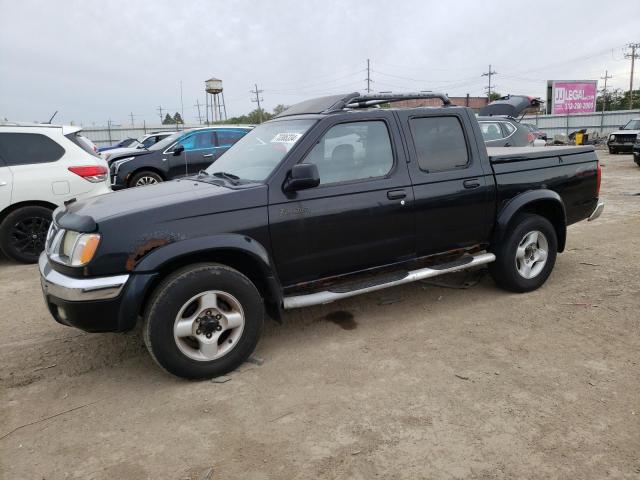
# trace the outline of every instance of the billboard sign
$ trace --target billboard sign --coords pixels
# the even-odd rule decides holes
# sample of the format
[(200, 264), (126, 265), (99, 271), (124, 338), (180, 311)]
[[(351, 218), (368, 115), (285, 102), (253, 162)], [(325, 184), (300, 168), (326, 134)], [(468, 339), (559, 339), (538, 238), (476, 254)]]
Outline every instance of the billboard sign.
[(597, 80), (557, 81), (549, 81), (551, 98), (549, 104), (553, 105), (550, 113), (564, 115), (568, 114), (585, 113), (590, 113), (595, 112), (596, 108), (597, 86)]

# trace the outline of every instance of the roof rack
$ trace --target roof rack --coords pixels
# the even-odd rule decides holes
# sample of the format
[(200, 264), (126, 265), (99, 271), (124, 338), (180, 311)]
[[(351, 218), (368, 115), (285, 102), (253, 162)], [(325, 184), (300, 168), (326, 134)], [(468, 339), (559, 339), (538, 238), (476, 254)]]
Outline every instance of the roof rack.
[(446, 94), (439, 92), (426, 91), (422, 92), (402, 93), (399, 94), (393, 93), (377, 93), (362, 95), (352, 98), (350, 102), (347, 103), (347, 108), (365, 108), (377, 105), (408, 100), (421, 99), (431, 99), (436, 98), (441, 100), (445, 106), (451, 105), (451, 101)]
[(358, 92), (347, 94), (327, 96), (311, 99), (294, 105), (276, 116), (281, 117), (296, 115), (328, 113), (340, 111), (347, 109), (367, 108), (373, 106), (407, 100), (439, 98), (445, 106), (450, 106), (451, 102), (447, 95), (439, 92), (423, 91), (424, 92), (403, 93), (397, 94), (385, 92), (386, 93), (370, 93), (362, 95)]

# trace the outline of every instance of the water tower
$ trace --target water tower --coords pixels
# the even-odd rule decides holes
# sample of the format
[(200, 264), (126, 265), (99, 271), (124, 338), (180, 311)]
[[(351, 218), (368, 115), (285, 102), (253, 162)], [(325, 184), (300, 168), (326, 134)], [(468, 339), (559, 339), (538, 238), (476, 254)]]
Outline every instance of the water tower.
[(206, 103), (205, 107), (207, 124), (209, 124), (209, 106), (211, 111), (211, 118), (213, 122), (223, 120), (223, 112), (224, 114), (224, 120), (227, 120), (226, 107), (224, 100), (223, 87), (222, 80), (213, 77), (205, 81), (205, 88), (206, 94), (205, 99)]

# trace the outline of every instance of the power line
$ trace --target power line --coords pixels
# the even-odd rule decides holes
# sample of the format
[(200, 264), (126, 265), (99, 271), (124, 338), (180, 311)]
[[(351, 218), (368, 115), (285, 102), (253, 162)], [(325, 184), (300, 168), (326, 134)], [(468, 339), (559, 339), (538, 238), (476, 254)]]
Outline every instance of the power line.
[(491, 86), (491, 81), (492, 75), (496, 75), (497, 73), (496, 71), (492, 71), (492, 68), (490, 63), (488, 72), (482, 74), (481, 76), (486, 76), (488, 77), (488, 81), (487, 94), (489, 101), (491, 101), (491, 95), (492, 91)]
[(640, 59), (640, 54), (636, 53), (636, 49), (640, 49), (640, 43), (630, 43), (627, 48), (631, 48), (631, 54), (625, 53), (624, 57), (632, 59), (631, 60), (630, 87), (629, 88), (629, 110), (633, 109), (633, 83), (634, 73), (635, 59), (638, 58)]
[(602, 90), (602, 97), (603, 101), (602, 110), (603, 114), (605, 112), (607, 93), (607, 80), (614, 77), (610, 75), (608, 75), (608, 70), (605, 70), (605, 75), (604, 77), (600, 77), (600, 79), (604, 80), (604, 86)]
[(258, 89), (257, 84), (254, 84), (255, 88), (256, 89), (249, 92), (256, 95), (254, 100), (252, 97), (251, 101), (257, 103), (259, 118), (259, 123), (262, 123), (262, 111), (260, 103), (261, 99), (263, 101), (265, 100), (260, 98), (260, 94), (264, 91)]

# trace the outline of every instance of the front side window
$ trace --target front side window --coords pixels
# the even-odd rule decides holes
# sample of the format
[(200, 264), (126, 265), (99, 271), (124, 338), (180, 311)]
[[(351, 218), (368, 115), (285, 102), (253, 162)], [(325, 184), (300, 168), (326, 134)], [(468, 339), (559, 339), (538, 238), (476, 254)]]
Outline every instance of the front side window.
[(393, 165), (393, 156), (390, 138), (386, 125), (383, 121), (366, 121), (340, 124), (331, 128), (315, 146), (303, 162), (312, 163), (318, 167), (321, 185), (384, 176), (389, 173)]
[(420, 169), (429, 173), (446, 171), (467, 167), (469, 159), (466, 142), (462, 126), (458, 118), (454, 116), (445, 116), (441, 117), (431, 117), (413, 118), (409, 121), (418, 159)]
[(271, 174), (293, 147), (317, 120), (305, 120), (277, 120), (264, 123), (253, 129), (239, 140), (216, 161), (207, 168), (207, 173), (225, 172), (236, 176), (241, 179), (262, 182)]
[(58, 161), (65, 153), (64, 148), (46, 135), (29, 133), (0, 133), (0, 155), (9, 167), (20, 165), (48, 163)]
[(484, 141), (498, 140), (503, 137), (500, 127), (499, 122), (480, 122), (480, 126), (482, 133)]

